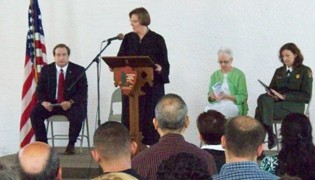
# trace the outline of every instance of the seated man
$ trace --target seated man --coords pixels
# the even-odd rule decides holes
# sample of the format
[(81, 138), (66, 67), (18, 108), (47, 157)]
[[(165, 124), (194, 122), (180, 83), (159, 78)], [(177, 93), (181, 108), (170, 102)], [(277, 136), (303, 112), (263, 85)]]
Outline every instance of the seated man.
[(196, 146), (190, 143), (186, 142), (182, 135), (189, 124), (189, 119), (187, 115), (187, 107), (183, 99), (179, 96), (175, 94), (167, 94), (159, 101), (155, 109), (155, 117), (153, 120), (154, 125), (161, 137), (158, 143), (143, 151), (136, 155), (132, 160), (132, 167), (144, 178), (149, 179), (156, 179), (156, 174), (158, 167), (163, 160), (168, 159), (171, 155), (175, 155), (181, 152), (185, 152), (190, 153), (195, 155), (206, 162), (209, 174), (211, 175), (217, 173), (216, 168), (214, 160), (212, 156), (208, 153), (202, 150)]
[(132, 141), (128, 130), (125, 126), (120, 123), (112, 121), (108, 121), (97, 128), (94, 134), (93, 140), (94, 142), (94, 148), (91, 153), (95, 161), (98, 162), (103, 171), (104, 174), (100, 176), (95, 178), (95, 180), (102, 179), (109, 179), (112, 177), (126, 177), (126, 179), (141, 179), (139, 175), (137, 174), (135, 170), (131, 169), (131, 154), (136, 152), (137, 147), (136, 143)]
[(62, 179), (62, 175), (61, 168), (59, 162), (59, 158), (57, 152), (46, 143), (38, 142), (34, 142), (25, 146), (19, 151), (17, 161), (18, 170), (20, 171), (21, 179), (34, 180), (40, 179), (51, 180), (58, 180)]
[[(55, 62), (43, 67), (41, 72), (36, 91), (37, 98), (37, 102), (32, 111), (30, 116), (33, 129), (34, 129), (36, 141), (39, 141), (47, 143), (47, 134), (44, 122), (50, 116), (59, 114), (64, 115), (68, 118), (70, 124), (69, 127), (69, 142), (64, 154), (74, 154), (75, 150), (74, 146), (81, 130), (83, 121), (86, 116), (87, 106), (87, 81), (84, 68), (69, 61), (70, 52), (70, 48), (64, 44), (59, 44), (54, 47), (53, 52)], [(72, 86), (72, 85), (83, 72), (83, 76)]]
[(203, 144), (201, 148), (202, 149), (213, 155), (216, 165), (218, 173), (219, 172), (224, 163), (225, 165), (225, 153), (223, 148), (222, 147), (221, 142), (221, 138), (224, 134), (224, 127), (227, 121), (224, 116), (221, 113), (214, 110), (210, 110), (202, 113), (198, 116), (197, 121), (197, 125), (202, 143)]
[(222, 138), (222, 145), (225, 150), (226, 160), (226, 164), (222, 166), (221, 170), (219, 174), (213, 176), (213, 179), (218, 180), (223, 180), (230, 179), (228, 180), (249, 179), (266, 179), (270, 180), (274, 179), (278, 179), (278, 177), (270, 173), (264, 171), (260, 169), (257, 163), (257, 158), (262, 152), (263, 148), (263, 144), (266, 133), (261, 123), (251, 117), (247, 116), (240, 116), (235, 118), (234, 118), (228, 122), (225, 128), (225, 134)]

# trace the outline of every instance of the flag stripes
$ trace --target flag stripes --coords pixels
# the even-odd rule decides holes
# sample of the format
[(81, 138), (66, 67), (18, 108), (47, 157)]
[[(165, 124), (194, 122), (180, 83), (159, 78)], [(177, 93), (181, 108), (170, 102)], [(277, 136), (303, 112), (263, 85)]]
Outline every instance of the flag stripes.
[(30, 0), (28, 15), (28, 19), (29, 29), (27, 34), (26, 47), (26, 51), (24, 67), (24, 82), (22, 92), (22, 112), (20, 124), (20, 146), (21, 148), (31, 142), (34, 138), (34, 132), (31, 125), (30, 116), (31, 111), (33, 107), (36, 103), (36, 94), (35, 94), (38, 78), (40, 71), (41, 67), (47, 64), (46, 50), (44, 37), (44, 33), (42, 25), (41, 13), (38, 4), (38, 0)]

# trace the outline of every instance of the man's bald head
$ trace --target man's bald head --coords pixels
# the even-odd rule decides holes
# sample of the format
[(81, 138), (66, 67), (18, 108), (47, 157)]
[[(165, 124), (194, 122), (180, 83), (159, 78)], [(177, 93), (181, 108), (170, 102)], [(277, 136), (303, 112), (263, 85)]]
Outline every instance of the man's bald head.
[(20, 169), (21, 175), (24, 179), (56, 179), (58, 173), (59, 165), (59, 159), (57, 154), (54, 149), (49, 146), (48, 144), (40, 142), (34, 142), (32, 143), (27, 145), (23, 148), (22, 148), (18, 154), (18, 164)]
[(166, 94), (166, 95), (162, 97), (156, 106), (155, 111), (155, 118), (157, 121), (160, 129), (165, 132), (171, 132), (173, 133), (177, 132), (181, 132), (186, 128), (187, 118), (187, 112), (188, 112), (186, 103), (185, 102), (179, 95), (175, 94)]
[(257, 150), (258, 148), (264, 141), (266, 133), (263, 126), (262, 126), (260, 122), (259, 122), (253, 118), (248, 116), (240, 116), (234, 118), (228, 122), (225, 128), (226, 147), (228, 151), (232, 153), (237, 157), (246, 157), (253, 156), (253, 157), (257, 154)]

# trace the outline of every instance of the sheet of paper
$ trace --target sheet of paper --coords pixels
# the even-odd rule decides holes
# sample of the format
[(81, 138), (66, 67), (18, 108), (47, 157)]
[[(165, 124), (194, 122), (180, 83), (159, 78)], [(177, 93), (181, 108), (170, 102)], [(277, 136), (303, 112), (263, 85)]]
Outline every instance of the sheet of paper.
[(214, 95), (217, 97), (218, 97), (222, 96), (224, 92), (222, 88), (222, 84), (221, 83), (218, 83), (214, 84), (212, 88), (213, 90)]

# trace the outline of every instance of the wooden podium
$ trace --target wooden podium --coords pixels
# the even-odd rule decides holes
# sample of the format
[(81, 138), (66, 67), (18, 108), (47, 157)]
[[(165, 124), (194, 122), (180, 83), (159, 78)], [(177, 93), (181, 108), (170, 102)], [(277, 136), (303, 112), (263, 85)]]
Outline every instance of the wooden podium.
[[(142, 145), (141, 141), (143, 137), (141, 132), (139, 130), (139, 97), (145, 94), (141, 89), (142, 86), (147, 83), (151, 86), (153, 85), (153, 68), (155, 68), (155, 65), (149, 56), (128, 56), (108, 57), (101, 57), (105, 62), (114, 72), (114, 76), (115, 86), (120, 86), (121, 90), (123, 94), (129, 96), (129, 115), (130, 133), (132, 138), (137, 142), (138, 146)], [(141, 150), (141, 147), (137, 148)]]

